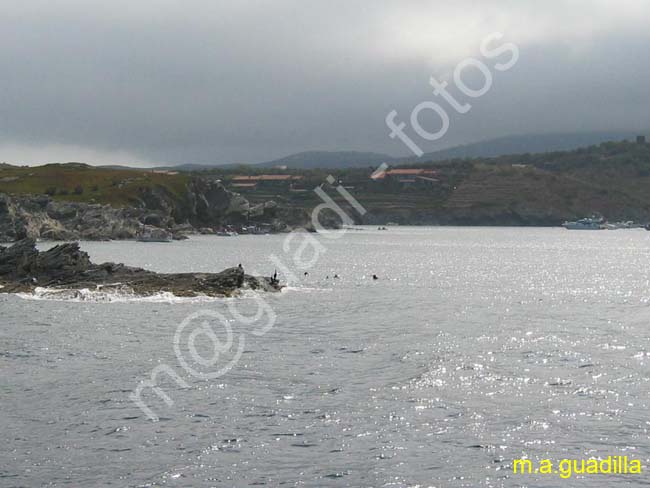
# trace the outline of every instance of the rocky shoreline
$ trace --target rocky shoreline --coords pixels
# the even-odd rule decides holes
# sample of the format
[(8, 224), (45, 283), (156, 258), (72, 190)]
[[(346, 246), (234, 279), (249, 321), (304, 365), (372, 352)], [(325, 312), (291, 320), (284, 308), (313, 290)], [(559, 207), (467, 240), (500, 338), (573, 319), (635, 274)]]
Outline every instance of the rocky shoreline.
[(89, 289), (94, 290), (126, 292), (139, 296), (150, 296), (167, 292), (179, 297), (196, 297), (200, 296), (219, 297), (233, 296), (242, 289), (248, 289), (272, 292), (281, 290), (282, 286), (272, 278), (247, 275), (241, 267), (230, 268), (218, 273), (179, 273), (163, 274), (121, 264), (109, 263), (96, 264), (91, 262), (88, 254), (80, 249), (77, 242), (62, 244), (42, 252), (38, 250), (34, 239), (26, 238), (9, 247), (0, 247), (0, 293), (32, 293), (39, 287), (63, 290), (76, 290)]
[(188, 234), (211, 233), (227, 225), (259, 225), (263, 223), (270, 232), (289, 232), (295, 227), (301, 227), (309, 223), (308, 214), (286, 212), (273, 201), (252, 204), (239, 194), (227, 190), (220, 182), (198, 177), (193, 179), (180, 194), (172, 194), (163, 188), (143, 188), (128, 206), (117, 206), (83, 201), (61, 200), (45, 194), (29, 194), (13, 195), (0, 193), (0, 242), (14, 242), (24, 238), (30, 238), (57, 241), (92, 240), (122, 240), (135, 239), (145, 225), (148, 232), (178, 240), (186, 238)]

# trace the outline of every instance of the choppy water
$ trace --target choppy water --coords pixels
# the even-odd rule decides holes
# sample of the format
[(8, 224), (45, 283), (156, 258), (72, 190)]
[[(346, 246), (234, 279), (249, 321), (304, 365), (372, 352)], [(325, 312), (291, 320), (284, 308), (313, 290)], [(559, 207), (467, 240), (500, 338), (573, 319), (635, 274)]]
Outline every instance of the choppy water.
[[(253, 295), (227, 300), (174, 300), (167, 297), (145, 301), (87, 295), (66, 301), (29, 299), (0, 295), (0, 486), (356, 486), (597, 486), (647, 486), (647, 476), (594, 475), (585, 479), (512, 475), (512, 460), (521, 457), (558, 459), (623, 454), (650, 465), (650, 332), (650, 233), (642, 231), (569, 232), (562, 229), (392, 228), (385, 233), (372, 230), (350, 231), (339, 240), (321, 240), (326, 251), (303, 280), (281, 294), (263, 296), (278, 317), (274, 327), (264, 335), (254, 335), (262, 326), (233, 320), (233, 310), (250, 314), (259, 307)], [(300, 275), (293, 260), (300, 237), (283, 250), (284, 236), (242, 236), (235, 238), (200, 237), (174, 244), (114, 242), (82, 244), (95, 261), (115, 260), (160, 271), (214, 271), (240, 263), (270, 275), (275, 267), (267, 258), (273, 253)], [(204, 381), (187, 374), (172, 348), (176, 328), (188, 315), (201, 310), (217, 311), (227, 317), (234, 334), (232, 349), (221, 356), (217, 365), (226, 364), (243, 340), (243, 354), (233, 369), (217, 379)], [(128, 396), (160, 364), (168, 364), (190, 385), (187, 389), (164, 377), (161, 386), (175, 404), (170, 408), (149, 391), (142, 396), (161, 419), (152, 423)], [(214, 344), (200, 334), (195, 341), (200, 359), (213, 356)], [(181, 338), (182, 357), (189, 361), (186, 336)], [(214, 332), (225, 342), (225, 329), (217, 324)]]

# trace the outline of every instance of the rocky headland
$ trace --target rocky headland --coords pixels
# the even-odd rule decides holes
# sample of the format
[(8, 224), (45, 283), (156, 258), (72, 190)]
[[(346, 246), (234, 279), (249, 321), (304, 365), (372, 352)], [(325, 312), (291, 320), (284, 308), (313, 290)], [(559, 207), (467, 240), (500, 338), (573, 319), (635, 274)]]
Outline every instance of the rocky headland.
[(147, 232), (175, 239), (184, 239), (190, 233), (211, 233), (225, 225), (265, 223), (271, 232), (287, 232), (307, 221), (307, 215), (285, 215), (273, 200), (252, 204), (239, 194), (228, 190), (219, 181), (196, 177), (189, 180), (179, 192), (172, 192), (167, 188), (158, 186), (134, 189), (128, 205), (115, 205), (63, 199), (46, 194), (18, 194), (0, 193), (0, 242), (12, 242), (27, 238), (62, 241), (83, 240), (109, 240), (134, 239), (146, 225)]
[(232, 296), (242, 289), (249, 289), (265, 291), (278, 291), (283, 287), (271, 278), (247, 275), (241, 267), (230, 268), (217, 273), (183, 273), (163, 274), (121, 264), (109, 263), (96, 264), (91, 262), (88, 254), (79, 248), (79, 244), (75, 242), (58, 245), (46, 251), (40, 251), (36, 248), (35, 239), (28, 238), (17, 242), (9, 247), (0, 247), (0, 293), (33, 293), (38, 287), (62, 290), (96, 290), (125, 292), (139, 296), (151, 296), (166, 292), (181, 297), (209, 296), (214, 297)]

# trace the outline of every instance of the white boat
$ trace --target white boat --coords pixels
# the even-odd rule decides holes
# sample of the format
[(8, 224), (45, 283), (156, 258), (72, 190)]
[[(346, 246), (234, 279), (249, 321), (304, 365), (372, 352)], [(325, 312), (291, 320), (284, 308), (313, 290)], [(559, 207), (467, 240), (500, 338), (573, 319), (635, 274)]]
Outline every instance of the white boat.
[(627, 221), (623, 222), (616, 222), (604, 224), (605, 229), (610, 230), (627, 229), (631, 229), (639, 227), (639, 226), (632, 221)]
[(571, 230), (600, 230), (604, 229), (603, 223), (603, 219), (598, 219), (593, 217), (591, 218), (585, 218), (577, 220), (578, 221), (565, 222), (562, 224), (566, 229)]

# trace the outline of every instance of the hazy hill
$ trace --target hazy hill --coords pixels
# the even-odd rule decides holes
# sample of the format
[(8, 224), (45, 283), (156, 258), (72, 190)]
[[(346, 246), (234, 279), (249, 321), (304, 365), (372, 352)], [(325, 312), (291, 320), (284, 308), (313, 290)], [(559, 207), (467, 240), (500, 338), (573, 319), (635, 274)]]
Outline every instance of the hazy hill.
[[(633, 132), (609, 131), (602, 132), (534, 134), (512, 135), (453, 147), (437, 151), (426, 153), (420, 158), (413, 156), (393, 157), (382, 153), (351, 151), (311, 151), (298, 153), (274, 160), (260, 163), (217, 165), (226, 168), (245, 166), (254, 166), (260, 168), (270, 168), (285, 166), (290, 169), (345, 168), (365, 168), (371, 166), (375, 167), (384, 162), (394, 165), (412, 162), (433, 161), (441, 161), (455, 159), (498, 157), (504, 155), (565, 151), (598, 144), (609, 141), (633, 140), (637, 134)], [(214, 168), (215, 165), (199, 164), (182, 164), (173, 168), (185, 171), (195, 171)]]
[(496, 157), (506, 155), (532, 153), (543, 153), (557, 151), (565, 151), (598, 144), (609, 141), (621, 141), (625, 139), (634, 140), (636, 133), (629, 132), (587, 132), (585, 133), (569, 133), (531, 134), (507, 136), (454, 147), (434, 152), (426, 153), (420, 158), (412, 157), (396, 158), (396, 162), (425, 161), (441, 161), (455, 159)]
[(258, 167), (266, 167), (287, 166), (287, 168), (313, 169), (316, 168), (336, 168), (355, 167), (359, 168), (380, 165), (382, 162), (394, 160), (391, 156), (383, 154), (368, 152), (346, 151), (331, 152), (327, 151), (312, 151), (308, 152), (302, 152), (271, 161), (254, 164)]
[(227, 169), (252, 167), (257, 168), (267, 168), (286, 167), (290, 169), (342, 168), (365, 168), (371, 166), (376, 166), (386, 161), (393, 161), (393, 157), (384, 154), (368, 152), (346, 151), (309, 151), (294, 154), (274, 160), (263, 162), (220, 164), (199, 164), (189, 163), (171, 166), (156, 167), (156, 169), (163, 169), (185, 171), (200, 171), (221, 168)]

